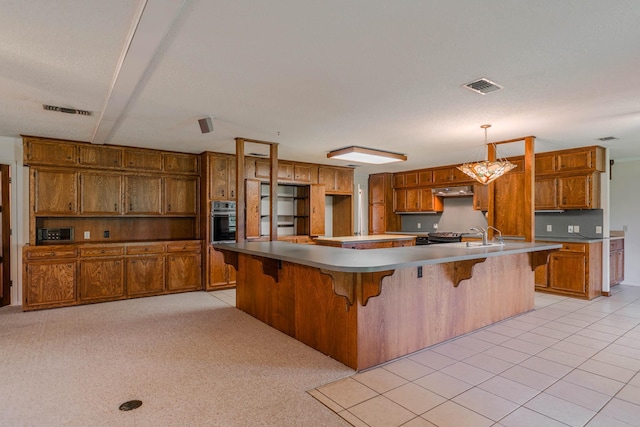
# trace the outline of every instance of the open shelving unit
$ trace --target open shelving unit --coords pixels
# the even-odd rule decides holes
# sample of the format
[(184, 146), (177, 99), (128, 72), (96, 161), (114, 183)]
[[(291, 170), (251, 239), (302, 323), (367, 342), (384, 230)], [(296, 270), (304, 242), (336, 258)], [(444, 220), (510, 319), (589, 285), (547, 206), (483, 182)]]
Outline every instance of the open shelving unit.
[[(279, 184), (277, 188), (277, 204), (278, 216), (276, 221), (278, 228), (278, 235), (282, 236), (305, 235), (309, 235), (309, 186), (301, 185)], [(269, 187), (267, 183), (262, 183), (260, 187), (260, 232), (261, 236), (269, 236), (269, 208), (270, 204)]]

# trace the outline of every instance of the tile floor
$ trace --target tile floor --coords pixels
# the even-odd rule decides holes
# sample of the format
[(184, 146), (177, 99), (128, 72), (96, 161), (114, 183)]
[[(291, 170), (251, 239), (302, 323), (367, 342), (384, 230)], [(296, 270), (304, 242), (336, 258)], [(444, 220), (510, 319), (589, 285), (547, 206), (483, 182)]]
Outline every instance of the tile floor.
[[(612, 296), (588, 301), (537, 293), (535, 300), (535, 310), (440, 344), (387, 364), (317, 388), (308, 392), (353, 426), (456, 426), (573, 426), (610, 427), (640, 424), (640, 287), (620, 285), (613, 289)], [(235, 301), (234, 290), (216, 292), (216, 296), (233, 305)]]

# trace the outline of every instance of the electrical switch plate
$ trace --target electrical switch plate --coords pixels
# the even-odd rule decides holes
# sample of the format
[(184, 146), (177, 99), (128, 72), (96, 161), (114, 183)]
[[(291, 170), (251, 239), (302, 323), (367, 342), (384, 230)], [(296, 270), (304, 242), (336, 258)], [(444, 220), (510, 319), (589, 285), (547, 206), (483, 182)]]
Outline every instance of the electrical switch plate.
[(417, 223), (417, 228), (420, 229), (421, 229), (421, 223)]
[(574, 231), (574, 226), (570, 225), (568, 227), (568, 233), (573, 233)]
[(579, 233), (579, 229), (580, 231), (579, 225), (574, 225), (574, 233)]
[(596, 234), (602, 234), (602, 226), (596, 226)]
[(84, 231), (84, 239), (90, 239), (90, 231)]
[(546, 230), (547, 232), (551, 232), (552, 230), (552, 225), (550, 224), (546, 226)]

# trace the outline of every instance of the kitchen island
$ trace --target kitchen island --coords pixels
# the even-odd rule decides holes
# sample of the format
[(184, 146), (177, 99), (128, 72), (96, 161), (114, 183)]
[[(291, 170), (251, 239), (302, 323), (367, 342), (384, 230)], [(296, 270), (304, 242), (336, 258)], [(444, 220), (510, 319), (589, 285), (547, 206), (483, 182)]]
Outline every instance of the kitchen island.
[(224, 254), (225, 262), (234, 266), (237, 272), (236, 306), (256, 318), (356, 370), (367, 369), (507, 318), (534, 309), (534, 269), (546, 263), (550, 252), (560, 248), (560, 244), (512, 243), (483, 247), (448, 244), (377, 249), (362, 251), (314, 245), (299, 245), (285, 242), (271, 241), (213, 245)]
[(417, 236), (413, 235), (391, 234), (382, 234), (378, 235), (347, 236), (335, 237), (328, 237), (320, 236), (315, 239), (316, 244), (320, 245), (356, 249), (373, 249), (397, 247), (410, 246), (415, 246)]

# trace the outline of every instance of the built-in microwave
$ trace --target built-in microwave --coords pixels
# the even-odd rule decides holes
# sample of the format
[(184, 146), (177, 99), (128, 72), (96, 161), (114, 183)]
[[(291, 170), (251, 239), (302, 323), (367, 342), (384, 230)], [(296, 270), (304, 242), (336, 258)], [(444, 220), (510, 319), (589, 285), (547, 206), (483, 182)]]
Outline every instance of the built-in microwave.
[(236, 201), (212, 201), (211, 210), (210, 239), (211, 243), (230, 242), (236, 242)]

